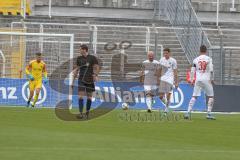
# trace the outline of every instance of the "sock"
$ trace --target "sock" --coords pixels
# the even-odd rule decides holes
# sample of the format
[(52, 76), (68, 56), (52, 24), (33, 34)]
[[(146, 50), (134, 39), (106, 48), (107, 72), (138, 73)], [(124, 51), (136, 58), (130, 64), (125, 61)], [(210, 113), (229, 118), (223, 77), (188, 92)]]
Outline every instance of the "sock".
[(192, 97), (189, 103), (188, 110), (188, 112), (191, 112), (194, 105), (196, 101), (196, 98), (194, 97)]
[(30, 103), (32, 99), (32, 97), (29, 97), (28, 99), (28, 103)]
[(79, 112), (82, 113), (83, 111), (83, 99), (81, 98), (79, 98)]
[(89, 112), (91, 108), (92, 100), (91, 99), (87, 99), (86, 108), (87, 113), (89, 113)]
[(146, 102), (148, 109), (150, 109), (151, 111), (152, 107), (152, 97), (147, 96), (146, 98)]
[(37, 93), (34, 97), (34, 100), (33, 105), (35, 105), (38, 100), (39, 93), (38, 95)]
[(207, 110), (208, 114), (211, 114), (212, 108), (213, 108), (214, 100), (213, 98), (209, 98), (208, 103), (208, 109)]
[(165, 105), (165, 107), (164, 112), (168, 112), (169, 110), (169, 104), (168, 100), (164, 98), (163, 102)]
[(163, 97), (161, 98), (160, 96), (160, 99), (164, 105), (166, 105), (166, 101), (165, 97)]
[(166, 100), (166, 108), (169, 108), (170, 100)]
[(162, 100), (162, 101), (166, 107), (167, 103), (167, 99), (164, 97)]
[(162, 102), (165, 106), (165, 110), (163, 111), (168, 112), (169, 103), (166, 98), (165, 95), (162, 99), (160, 98)]

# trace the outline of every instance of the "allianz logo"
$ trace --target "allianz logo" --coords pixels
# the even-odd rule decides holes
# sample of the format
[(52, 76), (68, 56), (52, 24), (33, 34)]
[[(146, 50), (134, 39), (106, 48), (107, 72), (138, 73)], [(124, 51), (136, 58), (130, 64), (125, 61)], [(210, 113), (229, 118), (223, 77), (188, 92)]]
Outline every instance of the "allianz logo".
[[(122, 89), (119, 87), (113, 88), (115, 87), (101, 87), (97, 86), (95, 87), (96, 91), (93, 94), (93, 101), (108, 102), (115, 103), (119, 103), (123, 102), (128, 103), (146, 103), (146, 99), (145, 92), (143, 91), (131, 91)], [(183, 104), (184, 100), (184, 95), (181, 89), (179, 87), (178, 89), (174, 89), (172, 92), (171, 99), (171, 103), (170, 108), (178, 108)]]
[[(45, 101), (47, 97), (47, 91), (44, 85), (45, 84), (42, 84), (42, 88), (39, 95), (38, 100), (36, 103), (38, 105), (39, 105), (45, 102)], [(27, 82), (23, 85), (22, 90), (22, 95), (23, 99), (27, 102), (28, 100), (28, 96), (29, 98), (30, 91), (28, 85), (29, 87), (29, 82)], [(35, 97), (35, 92), (34, 95)]]

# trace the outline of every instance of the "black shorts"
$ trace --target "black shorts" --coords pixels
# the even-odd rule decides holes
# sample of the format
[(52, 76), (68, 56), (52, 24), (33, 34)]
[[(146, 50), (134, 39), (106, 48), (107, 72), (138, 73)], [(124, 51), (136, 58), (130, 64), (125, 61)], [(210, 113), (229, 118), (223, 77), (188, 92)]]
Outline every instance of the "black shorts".
[(83, 80), (78, 80), (78, 91), (83, 91), (89, 93), (91, 93), (95, 91), (95, 84), (93, 83), (85, 83), (81, 81)]

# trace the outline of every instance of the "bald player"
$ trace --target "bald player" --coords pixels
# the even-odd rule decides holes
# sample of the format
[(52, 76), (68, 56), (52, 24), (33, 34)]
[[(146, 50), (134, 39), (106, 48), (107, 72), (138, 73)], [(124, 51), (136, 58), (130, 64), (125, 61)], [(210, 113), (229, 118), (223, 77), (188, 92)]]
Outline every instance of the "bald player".
[(158, 67), (159, 62), (156, 60), (154, 60), (154, 52), (150, 51), (147, 54), (147, 60), (143, 61), (142, 66), (141, 75), (141, 82), (144, 82), (144, 89), (146, 94), (146, 98), (147, 110), (150, 114), (152, 112), (153, 98), (156, 94), (156, 92), (158, 84), (158, 77), (156, 74)]

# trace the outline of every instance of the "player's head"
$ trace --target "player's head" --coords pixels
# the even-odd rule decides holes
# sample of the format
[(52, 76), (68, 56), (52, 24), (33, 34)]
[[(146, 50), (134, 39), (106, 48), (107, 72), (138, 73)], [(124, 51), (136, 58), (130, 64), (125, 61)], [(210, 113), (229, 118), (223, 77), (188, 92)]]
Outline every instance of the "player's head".
[(149, 61), (153, 61), (154, 59), (154, 52), (153, 51), (149, 51), (147, 54), (147, 56)]
[(207, 52), (207, 47), (205, 45), (201, 45), (200, 50), (200, 54), (206, 54)]
[(169, 48), (165, 48), (163, 51), (163, 54), (166, 59), (168, 59), (170, 56), (170, 52), (171, 52)]
[(80, 46), (80, 52), (82, 55), (86, 55), (88, 52), (88, 46), (84, 44)]
[(34, 55), (36, 55), (36, 59), (39, 63), (40, 62), (42, 58), (42, 54), (39, 52), (38, 52)]

